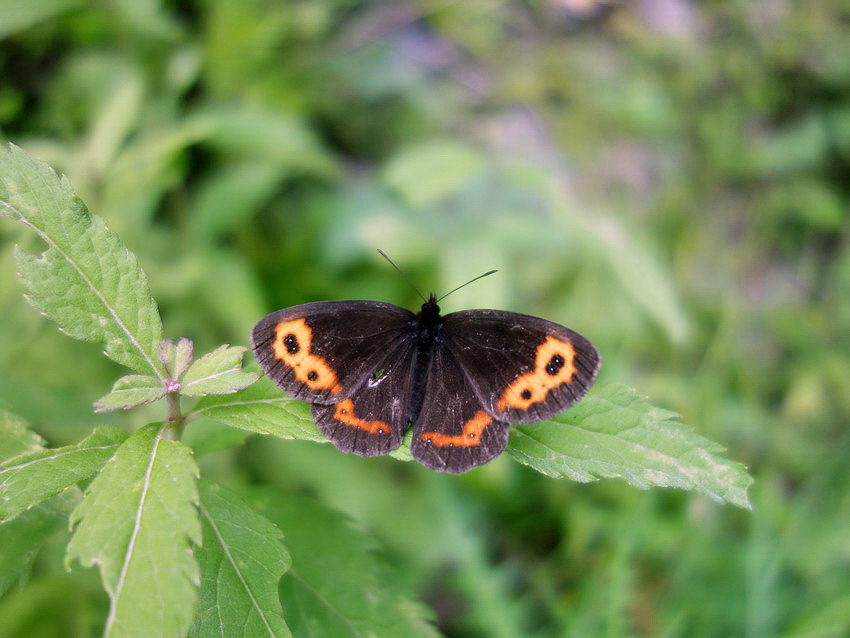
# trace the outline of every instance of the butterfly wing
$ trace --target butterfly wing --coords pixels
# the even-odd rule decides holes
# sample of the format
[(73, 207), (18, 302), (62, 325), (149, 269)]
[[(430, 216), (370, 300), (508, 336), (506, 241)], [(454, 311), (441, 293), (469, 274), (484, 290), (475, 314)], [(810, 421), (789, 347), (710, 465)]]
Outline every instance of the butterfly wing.
[(276, 384), (293, 397), (321, 404), (334, 404), (352, 396), (383, 363), (391, 351), (408, 338), (414, 316), (410, 311), (392, 304), (370, 301), (329, 301), (304, 304), (280, 310), (266, 316), (253, 327), (251, 338), (252, 348), (261, 367)]
[(322, 432), (342, 451), (367, 456), (386, 454), (401, 445), (410, 420), (406, 412), (412, 390), (413, 362), (416, 349), (414, 315), (408, 310), (391, 304), (369, 301), (312, 302), (280, 310), (261, 319), (252, 330), (252, 348), (260, 365), (274, 382), (291, 396), (311, 402), (314, 420)]
[(453, 352), (442, 343), (438, 343), (434, 350), (428, 373), (425, 393), (421, 411), (415, 423), (411, 445), (411, 453), (416, 460), (433, 470), (455, 473), (461, 473), (485, 463), (499, 455), (507, 445), (509, 426), (507, 422), (497, 420), (483, 408), (470, 381), (456, 359)]
[(411, 419), (408, 412), (413, 386), (415, 342), (412, 338), (400, 340), (392, 351), (385, 353), (385, 360), (352, 395), (335, 404), (329, 405), (313, 404), (312, 413), (317, 426), (341, 451), (366, 456), (373, 456), (387, 454), (401, 445)]
[(537, 317), (497, 310), (469, 310), (450, 314), (445, 317), (445, 348), (451, 352), (486, 412), (499, 421), (522, 424), (545, 420), (570, 407), (585, 394), (595, 380), (601, 361), (599, 353), (591, 343), (579, 334), (563, 326)]

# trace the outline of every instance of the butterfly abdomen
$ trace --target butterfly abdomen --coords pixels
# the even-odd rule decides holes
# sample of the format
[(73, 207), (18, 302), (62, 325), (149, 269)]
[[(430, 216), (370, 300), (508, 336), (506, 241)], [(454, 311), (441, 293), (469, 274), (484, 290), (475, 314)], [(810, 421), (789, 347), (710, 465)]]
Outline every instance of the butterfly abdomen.
[(439, 312), (439, 308), (432, 295), (430, 300), (423, 305), (411, 327), (416, 332), (417, 338), (412, 389), (405, 421), (409, 424), (414, 424), (421, 411), (426, 389), (426, 384), (435, 346), (443, 337), (444, 325)]

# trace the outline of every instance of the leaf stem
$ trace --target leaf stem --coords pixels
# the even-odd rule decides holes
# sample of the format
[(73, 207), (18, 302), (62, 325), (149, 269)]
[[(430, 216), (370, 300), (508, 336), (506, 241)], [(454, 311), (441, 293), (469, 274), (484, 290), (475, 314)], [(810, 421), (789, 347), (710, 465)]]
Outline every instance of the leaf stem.
[(185, 424), (185, 418), (181, 412), (180, 395), (178, 391), (171, 391), (166, 394), (167, 406), (167, 422), (169, 426), (169, 434), (176, 440), (180, 440)]

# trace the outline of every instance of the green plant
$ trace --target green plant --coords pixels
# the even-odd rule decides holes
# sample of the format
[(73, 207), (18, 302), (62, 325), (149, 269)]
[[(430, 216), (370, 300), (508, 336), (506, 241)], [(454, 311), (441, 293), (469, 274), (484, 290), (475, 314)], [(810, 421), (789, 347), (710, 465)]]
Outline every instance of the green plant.
[[(368, 540), (339, 514), (314, 501), (263, 486), (242, 489), (240, 495), (200, 476), (191, 447), (182, 441), (185, 423), (205, 416), (237, 429), (289, 439), (325, 440), (311, 421), (307, 404), (284, 397), (272, 384), (241, 368), (245, 348), (224, 345), (194, 360), (192, 341), (163, 339), (162, 323), (139, 262), (97, 215), (91, 214), (66, 181), (16, 147), (0, 152), (0, 214), (25, 224), (48, 246), (40, 256), (17, 250), (17, 267), (30, 303), (72, 337), (104, 344), (104, 355), (135, 372), (117, 380), (110, 392), (93, 404), (95, 412), (124, 410), (164, 400), (166, 417), (129, 433), (124, 429), (99, 425), (78, 444), (51, 449), (12, 414), (0, 414), (0, 538), (7, 543), (0, 556), (0, 594), (22, 575), (47, 536), (69, 518), (73, 532), (64, 559), (99, 568), (103, 587), (111, 599), (103, 633), (110, 636), (243, 635), (432, 635), (428, 611), (401, 588), (399, 576), (370, 552)], [(699, 491), (718, 501), (749, 508), (746, 491), (752, 480), (740, 465), (724, 460), (719, 447), (682, 426), (674, 413), (655, 408), (624, 386), (608, 385), (598, 389), (571, 410), (547, 422), (514, 428), (508, 451), (513, 458), (546, 475), (582, 481), (617, 476), (638, 487), (669, 486)], [(243, 437), (224, 437), (218, 447), (238, 444)], [(182, 401), (200, 399), (184, 413)], [(409, 459), (404, 447), (393, 456)], [(211, 444), (201, 436), (196, 448)]]

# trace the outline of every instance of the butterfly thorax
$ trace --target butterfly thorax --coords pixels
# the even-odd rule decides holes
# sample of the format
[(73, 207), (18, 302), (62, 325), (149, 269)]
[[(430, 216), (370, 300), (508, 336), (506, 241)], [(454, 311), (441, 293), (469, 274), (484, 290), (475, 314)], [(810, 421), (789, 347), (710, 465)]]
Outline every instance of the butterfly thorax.
[(422, 306), (416, 318), (420, 342), (425, 341), (433, 341), (438, 335), (442, 323), (442, 319), (440, 315), (440, 309), (437, 303), (435, 295), (432, 293), (429, 298)]

